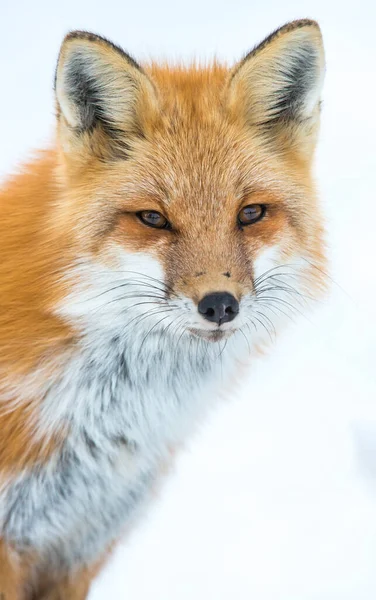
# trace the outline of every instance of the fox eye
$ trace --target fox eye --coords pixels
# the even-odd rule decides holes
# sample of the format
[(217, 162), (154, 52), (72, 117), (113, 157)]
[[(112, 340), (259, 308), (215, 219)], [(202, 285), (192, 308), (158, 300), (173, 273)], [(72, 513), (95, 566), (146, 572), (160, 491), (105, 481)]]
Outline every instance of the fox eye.
[(136, 213), (138, 218), (146, 225), (150, 227), (161, 229), (171, 229), (171, 226), (168, 220), (160, 213), (156, 211), (150, 210), (147, 210)]
[(240, 210), (238, 214), (238, 225), (244, 226), (252, 224), (262, 219), (265, 214), (266, 210), (266, 206), (259, 204), (253, 204), (247, 206)]

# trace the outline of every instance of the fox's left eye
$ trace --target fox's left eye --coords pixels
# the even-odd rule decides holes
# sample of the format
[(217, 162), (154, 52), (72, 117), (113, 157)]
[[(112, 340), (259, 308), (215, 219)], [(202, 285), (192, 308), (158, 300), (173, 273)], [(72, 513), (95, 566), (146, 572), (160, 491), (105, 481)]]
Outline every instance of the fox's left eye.
[(247, 225), (252, 224), (260, 220), (265, 215), (266, 209), (265, 205), (257, 204), (253, 204), (247, 206), (240, 210), (238, 214), (238, 221), (239, 225), (243, 226)]
[(171, 225), (167, 219), (159, 212), (150, 210), (145, 210), (147, 211), (143, 211), (136, 213), (139, 219), (146, 225), (154, 228), (163, 229), (171, 229)]

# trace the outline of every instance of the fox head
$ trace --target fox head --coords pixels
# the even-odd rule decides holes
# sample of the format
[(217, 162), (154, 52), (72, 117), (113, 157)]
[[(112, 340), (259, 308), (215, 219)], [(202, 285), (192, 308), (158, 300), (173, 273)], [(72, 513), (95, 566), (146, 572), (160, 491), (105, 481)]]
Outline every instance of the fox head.
[(68, 275), (69, 290), (60, 306), (63, 313), (89, 328), (120, 328), (129, 332), (153, 330), (179, 339), (183, 336), (217, 341), (237, 333), (250, 339), (273, 334), (277, 316), (295, 311), (321, 289), (324, 262), (321, 215), (310, 175), (319, 122), (320, 95), (324, 71), (324, 56), (320, 29), (315, 21), (304, 20), (291, 23), (273, 33), (232, 68), (215, 63), (203, 68), (151, 64), (142, 66), (117, 46), (100, 37), (84, 32), (72, 32), (63, 42), (56, 72), (56, 98), (58, 127), (59, 179), (64, 191), (59, 205), (61, 234), (69, 238), (75, 260)]

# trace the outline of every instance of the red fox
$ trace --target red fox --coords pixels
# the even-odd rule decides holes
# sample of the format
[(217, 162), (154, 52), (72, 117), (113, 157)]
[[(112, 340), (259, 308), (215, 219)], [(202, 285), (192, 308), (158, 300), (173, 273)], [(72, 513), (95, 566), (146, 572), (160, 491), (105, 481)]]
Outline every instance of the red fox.
[(299, 20), (279, 28), (232, 68), (214, 62), (209, 66), (140, 65), (120, 48), (98, 35), (77, 31), (66, 35), (59, 56), (55, 80), (57, 125), (56, 143), (4, 184), (0, 196), (0, 434), (0, 596), (7, 600), (58, 599), (83, 600), (111, 548), (145, 508), (172, 449), (181, 444), (199, 419), (203, 418), (223, 385), (235, 376), (240, 361), (265, 347), (288, 315), (318, 297), (324, 288), (325, 252), (323, 221), (310, 172), (318, 130), (324, 57), (320, 28), (315, 21)]

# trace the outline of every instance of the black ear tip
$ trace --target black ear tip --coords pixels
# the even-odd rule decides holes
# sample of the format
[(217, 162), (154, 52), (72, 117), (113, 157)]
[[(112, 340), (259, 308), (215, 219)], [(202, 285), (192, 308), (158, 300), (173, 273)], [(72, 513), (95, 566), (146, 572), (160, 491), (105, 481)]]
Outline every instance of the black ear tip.
[(306, 27), (313, 27), (317, 29), (321, 29), (317, 21), (312, 19), (306, 18), (303, 19), (298, 19), (287, 23), (279, 29), (281, 30), (279, 31), (286, 30), (292, 30), (301, 28)]
[(284, 25), (278, 28), (273, 32), (261, 43), (259, 47), (264, 47), (271, 42), (278, 38), (282, 38), (288, 34), (292, 34), (300, 30), (304, 30), (308, 34), (312, 34), (321, 36), (321, 30), (319, 25), (317, 21), (310, 19), (299, 19), (287, 23)]
[(64, 38), (63, 43), (68, 42), (72, 40), (86, 40), (92, 42), (109, 42), (101, 36), (85, 30), (73, 30), (68, 32)]
[(303, 29), (313, 32), (314, 30), (319, 33), (321, 33), (321, 30), (319, 24), (316, 20), (305, 18), (307, 19), (300, 19), (289, 22), (276, 29), (267, 39), (273, 39), (280, 36), (296, 31)]
[(119, 54), (122, 58), (126, 59), (129, 64), (142, 72), (142, 69), (135, 59), (131, 55), (124, 51), (122, 47), (114, 43), (105, 37), (85, 30), (73, 30), (66, 35), (61, 46), (62, 49), (72, 41), (79, 41), (90, 44), (95, 44), (102, 47), (102, 49), (109, 49)]

